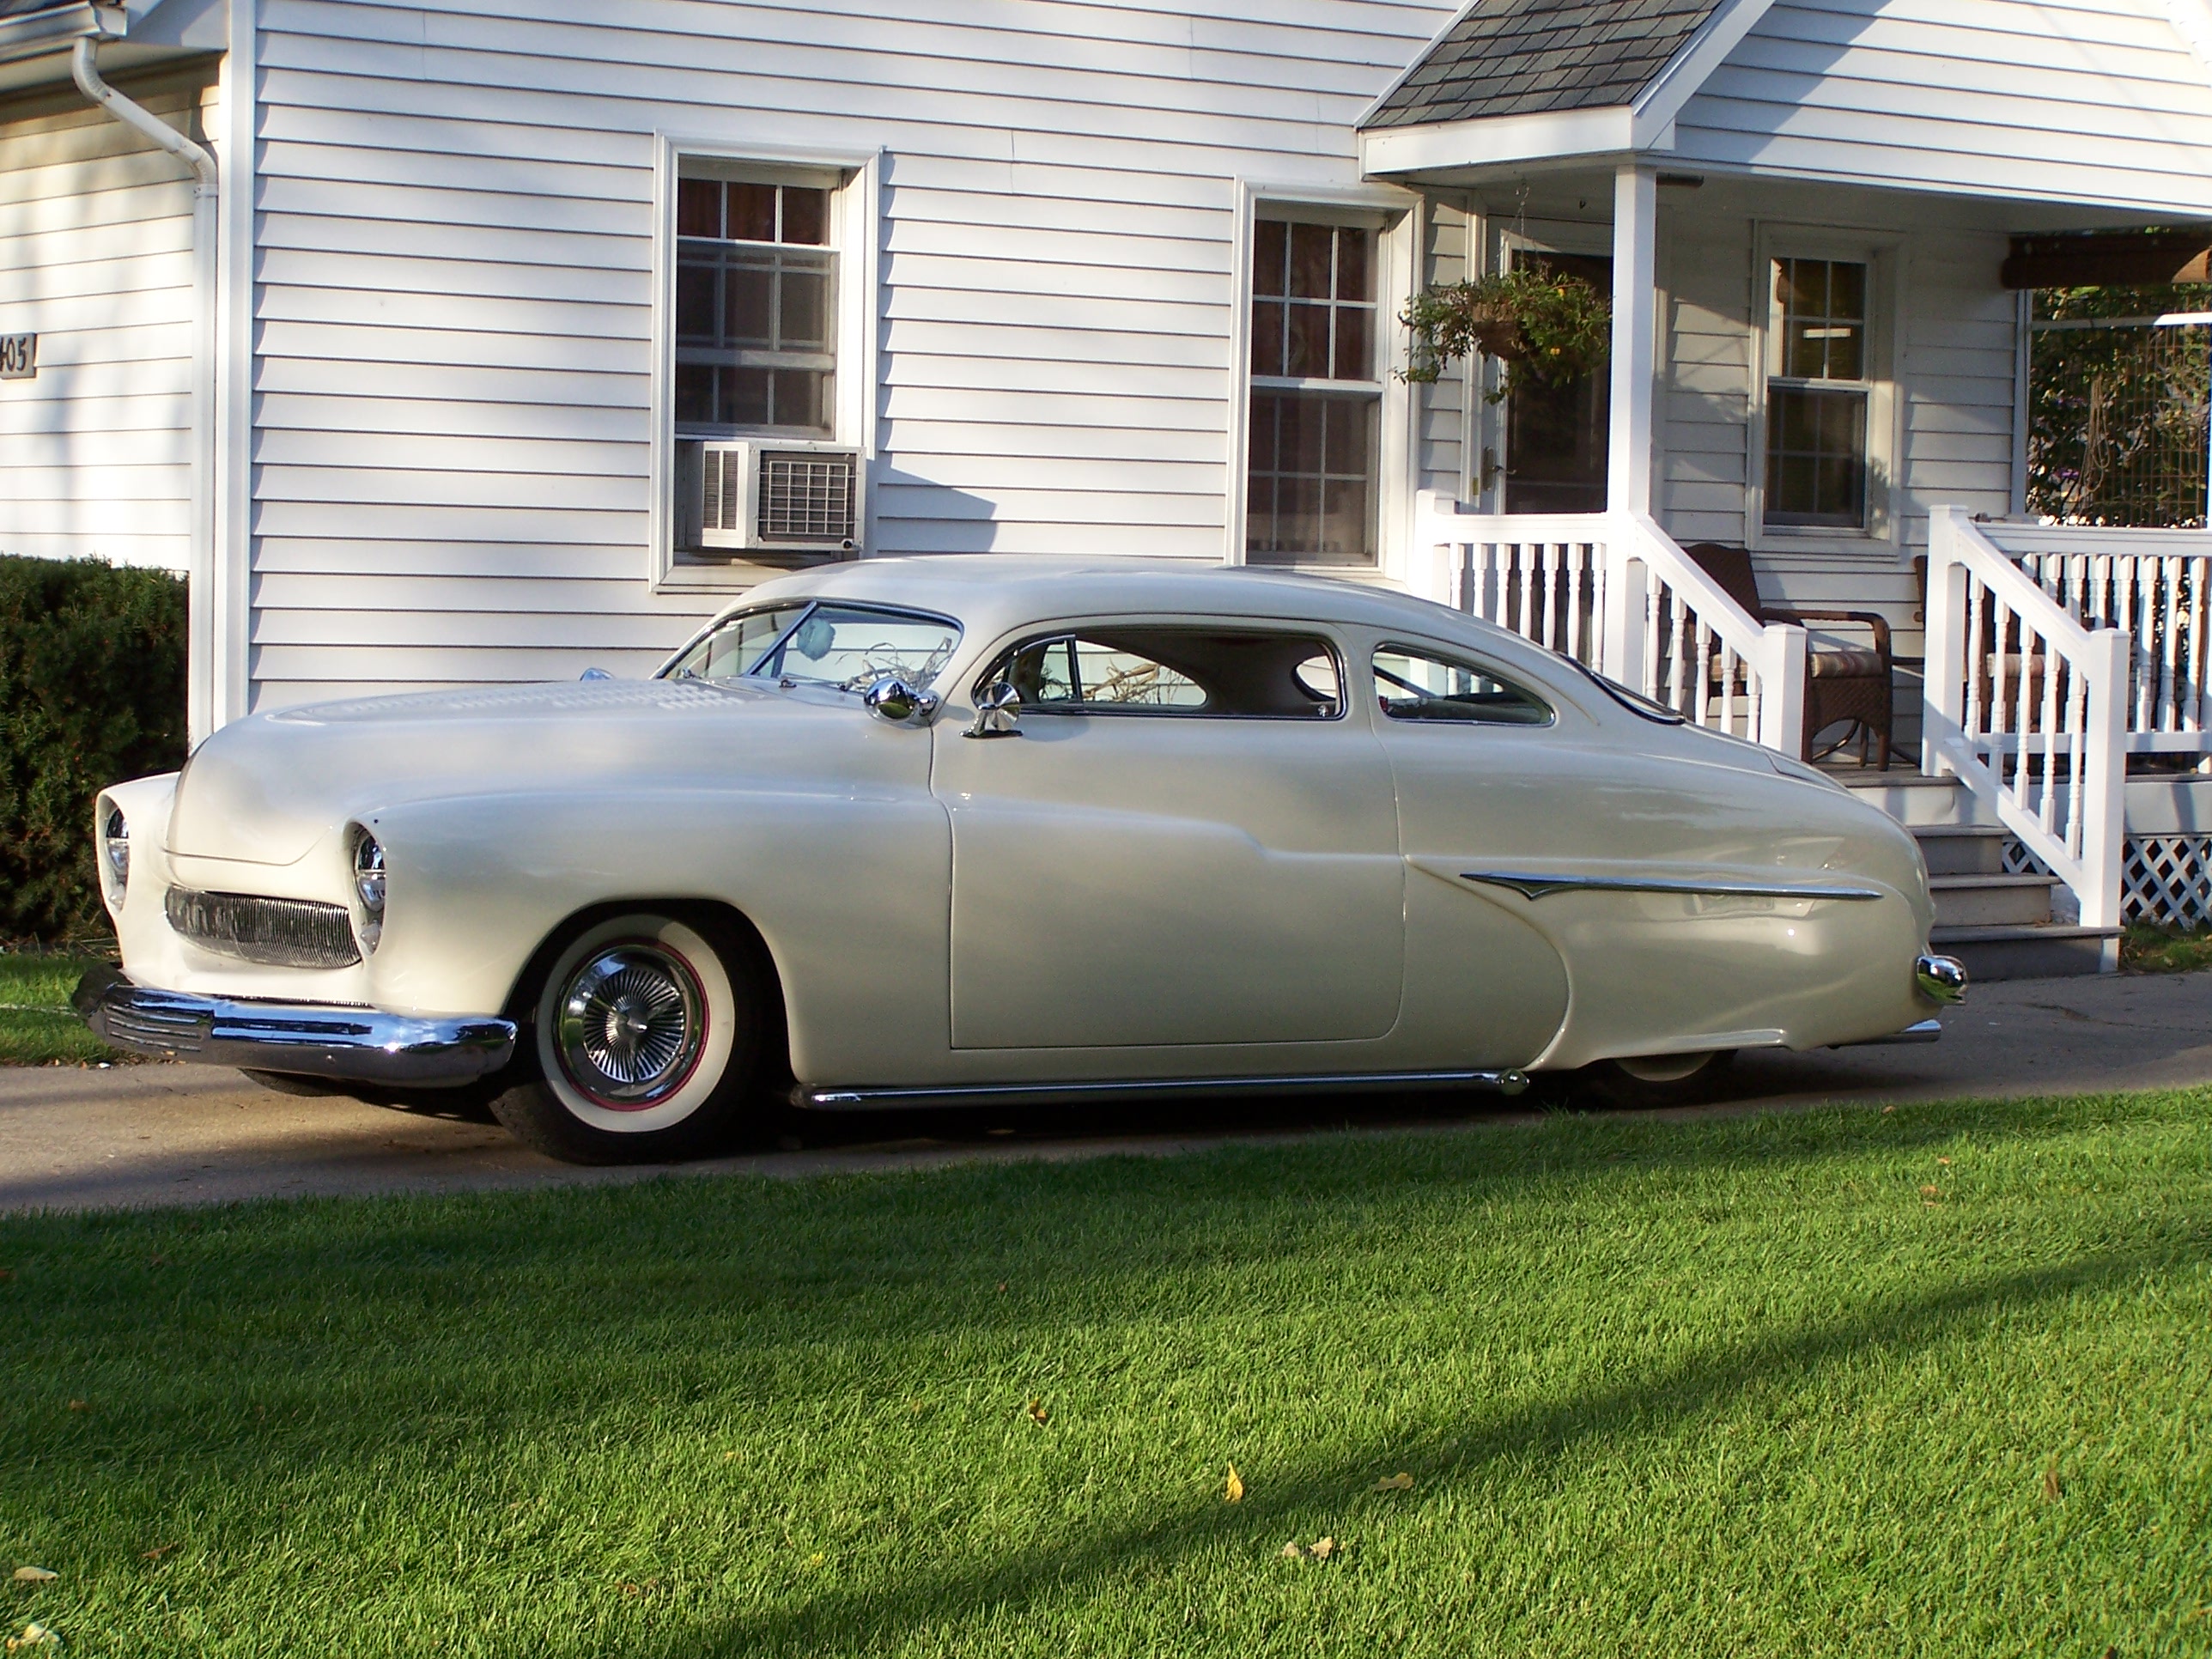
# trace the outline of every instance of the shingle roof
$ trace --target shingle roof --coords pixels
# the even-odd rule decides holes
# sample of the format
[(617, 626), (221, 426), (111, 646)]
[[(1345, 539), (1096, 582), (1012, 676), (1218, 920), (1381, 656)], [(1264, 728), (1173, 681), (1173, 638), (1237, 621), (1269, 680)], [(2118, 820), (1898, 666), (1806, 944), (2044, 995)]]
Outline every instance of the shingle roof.
[(1481, 0), (1434, 41), (1424, 57), (1361, 125), (1371, 129), (1496, 116), (1622, 106), (1641, 91), (1717, 9), (1721, 0)]

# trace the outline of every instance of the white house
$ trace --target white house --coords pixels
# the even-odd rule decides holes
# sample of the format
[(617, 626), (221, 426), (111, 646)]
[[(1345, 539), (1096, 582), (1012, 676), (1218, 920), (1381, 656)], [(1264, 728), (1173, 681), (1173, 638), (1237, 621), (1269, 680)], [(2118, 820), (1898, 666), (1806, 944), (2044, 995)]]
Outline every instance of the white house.
[[(2025, 471), (2025, 297), (2004, 279), (2054, 281), (2119, 246), (2057, 234), (2212, 222), (2212, 14), (2201, 0), (0, 0), (0, 551), (161, 563), (192, 573), (194, 723), (362, 690), (645, 670), (717, 605), (794, 561), (955, 550), (1076, 551), (1281, 564), (1402, 584), (1534, 631), (1751, 735), (1792, 748), (1806, 693), (1807, 630), (1749, 614), (1681, 555), (1692, 542), (1748, 548), (1765, 605), (1880, 612), (1900, 659), (1921, 657), (1923, 608), (1966, 643), (1934, 641), (1925, 751), (2108, 926), (2118, 851), (2097, 842), (2100, 804), (2122, 787), (2067, 749), (2194, 750), (2203, 727), (2201, 586), (2156, 590), (2178, 620), (2129, 637), (2166, 667), (2092, 663), (2073, 635), (2138, 592), (2036, 564), (2025, 598), (1985, 571), (2055, 553), (2018, 526)], [(1536, 257), (1594, 276), (1616, 295), (1610, 383), (1488, 404), (1482, 365), (1409, 386), (1400, 308), (1420, 287)], [(1927, 605), (1912, 561), (1934, 550)], [(2104, 705), (2132, 710), (2107, 742)]]

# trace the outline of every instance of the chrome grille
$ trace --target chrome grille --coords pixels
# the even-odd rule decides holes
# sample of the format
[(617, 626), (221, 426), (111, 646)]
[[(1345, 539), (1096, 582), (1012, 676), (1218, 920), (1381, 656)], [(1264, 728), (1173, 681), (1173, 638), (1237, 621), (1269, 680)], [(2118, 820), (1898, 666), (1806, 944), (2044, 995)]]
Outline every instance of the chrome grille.
[(170, 926), (179, 934), (207, 950), (264, 965), (303, 968), (335, 968), (350, 965), (361, 960), (349, 914), (342, 905), (228, 893), (204, 893), (172, 886), (166, 895), (165, 908)]

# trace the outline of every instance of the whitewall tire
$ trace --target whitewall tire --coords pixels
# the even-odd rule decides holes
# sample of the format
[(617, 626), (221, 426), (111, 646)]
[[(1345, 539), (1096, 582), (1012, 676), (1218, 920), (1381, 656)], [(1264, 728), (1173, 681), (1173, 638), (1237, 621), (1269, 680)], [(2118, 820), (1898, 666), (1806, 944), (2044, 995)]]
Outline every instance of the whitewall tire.
[(750, 956), (722, 926), (641, 909), (599, 920), (565, 941), (548, 963), (531, 1004), (526, 1033), (534, 1077), (502, 1094), (493, 1110), (520, 1139), (551, 1157), (586, 1163), (653, 1161), (698, 1156), (727, 1137), (748, 1105), (760, 1046), (759, 990)]

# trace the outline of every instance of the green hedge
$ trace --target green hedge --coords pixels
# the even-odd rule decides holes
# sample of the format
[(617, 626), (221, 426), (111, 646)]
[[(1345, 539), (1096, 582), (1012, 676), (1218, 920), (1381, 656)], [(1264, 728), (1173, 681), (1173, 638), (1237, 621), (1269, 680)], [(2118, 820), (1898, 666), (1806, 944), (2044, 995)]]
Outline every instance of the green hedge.
[(167, 572), (118, 568), (95, 561), (58, 561), (0, 555), (0, 939), (53, 941), (97, 937), (106, 927), (94, 864), (90, 813), (96, 792), (108, 783), (177, 768), (186, 754), (186, 585)]

